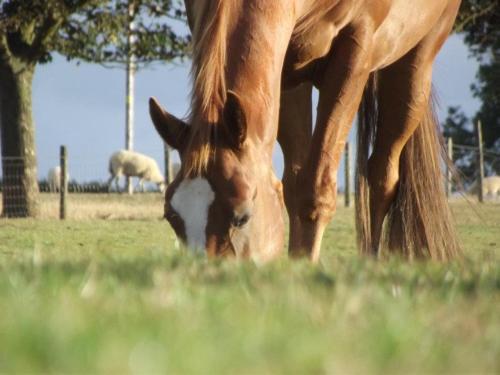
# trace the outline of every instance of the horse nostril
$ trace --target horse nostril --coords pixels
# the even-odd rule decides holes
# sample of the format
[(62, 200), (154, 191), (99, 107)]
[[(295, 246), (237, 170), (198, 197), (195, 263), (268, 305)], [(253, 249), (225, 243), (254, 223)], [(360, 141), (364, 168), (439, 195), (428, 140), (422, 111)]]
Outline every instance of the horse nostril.
[(232, 226), (239, 228), (240, 228), (246, 224), (249, 220), (250, 219), (250, 215), (249, 213), (245, 213), (243, 214), (234, 216), (231, 222)]

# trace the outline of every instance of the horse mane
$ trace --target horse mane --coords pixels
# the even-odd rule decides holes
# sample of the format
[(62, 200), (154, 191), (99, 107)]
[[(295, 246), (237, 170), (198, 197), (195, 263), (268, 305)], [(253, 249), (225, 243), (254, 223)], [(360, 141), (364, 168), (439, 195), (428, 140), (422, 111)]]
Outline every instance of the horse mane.
[[(226, 78), (225, 73), (227, 58), (227, 32), (232, 1), (224, 0), (196, 0), (191, 3), (191, 7), (202, 7), (195, 10), (197, 17), (190, 17), (193, 29), (193, 62), (191, 72), (193, 83), (191, 98), (191, 110), (189, 114), (189, 120), (191, 128), (188, 144), (188, 150), (183, 161), (183, 176), (192, 177), (204, 174), (215, 154), (215, 142), (217, 138), (217, 131), (226, 98)], [(298, 35), (316, 24), (318, 20), (333, 9), (340, 0), (318, 0), (310, 11), (298, 20), (293, 36)]]
[(225, 76), (228, 17), (228, 0), (209, 0), (204, 2), (197, 0), (193, 6), (205, 6), (200, 11), (192, 31), (193, 37), (193, 62), (191, 72), (193, 83), (191, 98), (191, 110), (189, 117), (191, 125), (190, 138), (188, 144), (188, 152), (183, 163), (183, 172), (185, 176), (196, 176), (206, 172), (208, 165), (213, 158), (215, 149), (214, 145), (217, 133), (217, 128), (226, 98), (226, 83)]

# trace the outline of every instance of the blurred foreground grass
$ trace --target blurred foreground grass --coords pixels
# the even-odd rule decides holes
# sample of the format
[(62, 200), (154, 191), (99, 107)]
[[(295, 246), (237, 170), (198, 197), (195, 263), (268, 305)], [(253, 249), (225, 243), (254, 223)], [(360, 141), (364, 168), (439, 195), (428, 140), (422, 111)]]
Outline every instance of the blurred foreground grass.
[(285, 259), (260, 267), (244, 262), (193, 259), (175, 250), (173, 232), (159, 219), (137, 220), (92, 220), (59, 222), (55, 220), (0, 220), (0, 372), (89, 373), (226, 373), (234, 374), (309, 373), (500, 373), (500, 205), (473, 206), (454, 203), (459, 232), (466, 251), (466, 260), (461, 264), (406, 263), (394, 260), (376, 262), (357, 257), (351, 209), (340, 208), (325, 238), (321, 264), (317, 266)]

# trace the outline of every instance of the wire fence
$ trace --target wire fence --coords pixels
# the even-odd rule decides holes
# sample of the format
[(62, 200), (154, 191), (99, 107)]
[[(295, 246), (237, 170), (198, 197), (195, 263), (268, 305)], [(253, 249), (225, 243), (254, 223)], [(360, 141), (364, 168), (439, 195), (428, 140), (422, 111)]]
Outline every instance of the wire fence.
[[(163, 215), (163, 195), (156, 184), (145, 182), (143, 191), (138, 185), (139, 178), (132, 179), (135, 188), (133, 196), (125, 193), (125, 177), (118, 178), (118, 191), (116, 183), (109, 185), (110, 177), (107, 159), (103, 163), (91, 162), (82, 156), (68, 156), (63, 163), (54, 162), (52, 168), (43, 176), (38, 176), (36, 191), (37, 195), (36, 199), (38, 216), (42, 218), (95, 219), (161, 219)], [(0, 177), (0, 209), (2, 213), (9, 212), (8, 217), (26, 217), (26, 195), (25, 164), (23, 158), (2, 158), (2, 167)], [(63, 179), (62, 169), (67, 170)]]
[(2, 183), (0, 184), (2, 197), (2, 212), (4, 212), (9, 216), (24, 216), (28, 214), (24, 196), (25, 198), (27, 196), (26, 185), (22, 177), (25, 166), (25, 162), (24, 158), (12, 157), (4, 157), (2, 160)]
[[(500, 153), (493, 150), (483, 149), (481, 151), (479, 147), (467, 145), (453, 144), (450, 153), (453, 157), (452, 159), (459, 174), (458, 179), (452, 188), (454, 192), (465, 192), (472, 195), (477, 195), (479, 200), (480, 190), (483, 192), (483, 199), (497, 199), (497, 193), (490, 188), (491, 180), (497, 176), (497, 173), (500, 169)], [(480, 183), (482, 178), (485, 186), (480, 189)], [(480, 166), (482, 163), (482, 176)]]
[[(117, 184), (111, 180), (107, 161), (101, 163), (91, 162), (82, 156), (64, 157), (50, 169), (47, 175), (38, 179), (37, 191), (40, 216), (46, 218), (73, 218), (77, 219), (112, 218), (134, 219), (151, 218), (161, 218), (163, 214), (163, 195), (156, 184), (146, 183), (143, 191), (139, 188), (138, 178), (133, 179), (135, 194), (131, 195), (124, 193), (126, 191), (125, 178), (121, 178)], [(25, 160), (21, 158), (3, 157), (0, 179), (0, 208), (2, 212), (10, 211), (11, 216), (26, 217), (26, 196), (30, 194), (25, 177)], [(480, 151), (477, 147), (466, 145), (452, 144), (448, 142), (448, 152), (453, 158), (458, 169), (464, 166), (469, 166), (478, 156)], [(478, 195), (479, 188), (477, 184), (480, 175), (478, 171), (460, 176), (458, 183), (448, 185), (445, 177), (445, 182), (450, 198), (456, 193), (465, 193)], [(351, 164), (353, 156), (348, 143), (343, 158), (346, 184), (343, 191), (344, 205), (348, 207), (352, 204), (353, 169)], [(483, 150), (486, 176), (491, 175), (500, 167), (500, 154), (492, 150)], [(482, 188), (486, 199), (497, 199), (497, 192)], [(180, 166), (175, 165), (173, 169), (174, 175)], [(64, 168), (66, 171), (64, 179), (61, 172)], [(451, 173), (445, 173), (448, 177)]]
[[(471, 165), (475, 163), (474, 159), (478, 158), (479, 149), (475, 146), (461, 145), (453, 145), (453, 150), (454, 160), (458, 168), (465, 165)], [(485, 175), (487, 176), (496, 175), (496, 171), (500, 170), (500, 153), (490, 150), (484, 150), (483, 152), (485, 168)], [(476, 173), (472, 177), (462, 176), (465, 180), (465, 184), (470, 184), (474, 182), (478, 177), (479, 172), (476, 167)]]
[[(93, 178), (87, 176), (92, 176), (92, 173), (100, 172), (100, 165), (96, 164), (83, 164), (71, 163), (68, 169), (67, 180), (67, 193), (93, 194), (100, 193), (126, 193), (125, 182), (124, 178), (118, 179), (118, 185), (113, 181), (111, 185), (108, 185), (109, 179), (97, 175)], [(23, 185), (20, 181), (20, 177), (24, 174), (22, 172), (24, 163), (22, 159), (14, 161), (12, 160), (7, 161), (2, 158), (2, 162), (4, 166), (3, 172), (0, 175), (0, 192), (7, 190), (14, 190), (13, 195), (21, 195)], [(38, 179), (38, 191), (41, 193), (59, 193), (60, 189), (60, 182), (55, 183), (47, 177), (42, 177)], [(146, 181), (143, 192), (138, 179), (133, 178), (133, 181), (134, 189), (134, 193), (152, 193), (159, 192), (158, 185), (147, 182)]]

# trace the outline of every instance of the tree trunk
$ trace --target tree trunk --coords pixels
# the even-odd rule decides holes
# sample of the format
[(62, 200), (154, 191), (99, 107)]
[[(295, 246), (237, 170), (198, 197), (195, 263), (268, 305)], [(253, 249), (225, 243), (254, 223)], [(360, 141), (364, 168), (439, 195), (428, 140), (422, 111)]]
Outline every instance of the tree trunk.
[(36, 217), (38, 213), (38, 194), (37, 169), (34, 126), (32, 116), (32, 82), (36, 64), (27, 64), (19, 62), (12, 62), (0, 61), (0, 128), (3, 183), (2, 195), (3, 207), (2, 217)]

